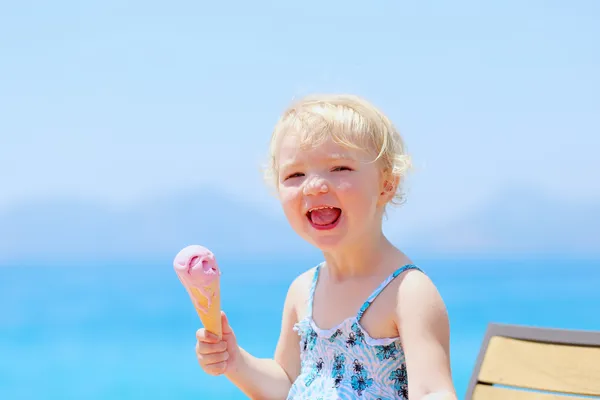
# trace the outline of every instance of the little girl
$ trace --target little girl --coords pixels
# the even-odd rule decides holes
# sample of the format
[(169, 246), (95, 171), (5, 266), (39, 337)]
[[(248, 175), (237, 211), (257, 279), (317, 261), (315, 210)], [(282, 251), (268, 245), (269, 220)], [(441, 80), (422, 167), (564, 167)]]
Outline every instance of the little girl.
[(449, 325), (445, 305), (432, 282), (408, 257), (388, 241), (382, 231), (382, 221), (387, 205), (402, 199), (400, 187), (409, 164), (402, 139), (388, 118), (372, 105), (361, 98), (347, 95), (330, 95), (304, 98), (286, 110), (276, 125), (271, 139), (269, 172), (288, 221), (298, 234), (323, 252), (324, 262), (295, 278), (289, 288), (284, 307), (280, 336), (273, 359), (257, 359), (240, 347), (224, 313), (222, 342), (204, 329), (198, 330), (196, 351), (200, 366), (211, 375), (225, 375), (251, 399), (367, 399), (456, 400), (449, 360)]

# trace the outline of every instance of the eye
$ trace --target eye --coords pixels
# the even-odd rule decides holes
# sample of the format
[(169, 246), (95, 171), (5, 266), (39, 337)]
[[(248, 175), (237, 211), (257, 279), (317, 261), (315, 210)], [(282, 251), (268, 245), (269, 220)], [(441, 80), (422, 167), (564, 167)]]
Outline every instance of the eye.
[(286, 180), (294, 178), (303, 176), (305, 174), (298, 172), (294, 173), (293, 173), (287, 176), (284, 180)]
[(351, 171), (353, 170), (349, 167), (345, 166), (337, 166), (332, 169), (332, 171)]

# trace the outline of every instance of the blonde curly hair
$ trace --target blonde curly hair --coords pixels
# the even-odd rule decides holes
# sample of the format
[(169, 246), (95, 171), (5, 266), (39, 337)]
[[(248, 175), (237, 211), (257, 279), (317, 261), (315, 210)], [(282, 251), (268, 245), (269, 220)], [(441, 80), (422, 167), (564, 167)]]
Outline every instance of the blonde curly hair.
[(373, 162), (379, 162), (382, 171), (389, 180), (400, 182), (390, 203), (399, 204), (405, 200), (402, 185), (406, 174), (411, 166), (410, 158), (407, 154), (403, 139), (390, 120), (377, 108), (366, 100), (358, 96), (346, 94), (317, 94), (304, 97), (294, 102), (283, 112), (273, 131), (270, 143), (268, 162), (264, 172), (266, 181), (278, 188), (278, 172), (277, 154), (282, 137), (291, 132), (300, 136), (301, 145), (315, 146), (330, 138), (336, 143), (348, 148), (368, 150), (374, 153)]

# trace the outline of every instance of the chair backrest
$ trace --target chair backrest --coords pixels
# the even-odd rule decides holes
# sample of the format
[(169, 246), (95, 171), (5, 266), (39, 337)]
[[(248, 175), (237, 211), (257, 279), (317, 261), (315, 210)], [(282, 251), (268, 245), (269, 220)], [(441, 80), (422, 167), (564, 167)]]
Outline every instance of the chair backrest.
[(466, 400), (552, 400), (591, 399), (583, 396), (592, 396), (600, 398), (600, 332), (526, 327), (511, 325), (489, 324), (467, 391)]

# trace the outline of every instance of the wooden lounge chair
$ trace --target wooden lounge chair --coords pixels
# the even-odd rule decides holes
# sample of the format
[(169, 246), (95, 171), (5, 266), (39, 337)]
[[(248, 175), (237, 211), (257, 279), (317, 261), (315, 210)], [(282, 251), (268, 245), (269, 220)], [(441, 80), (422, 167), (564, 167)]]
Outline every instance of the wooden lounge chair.
[(537, 328), (509, 325), (489, 324), (466, 394), (466, 400), (545, 400), (600, 399), (600, 332)]

